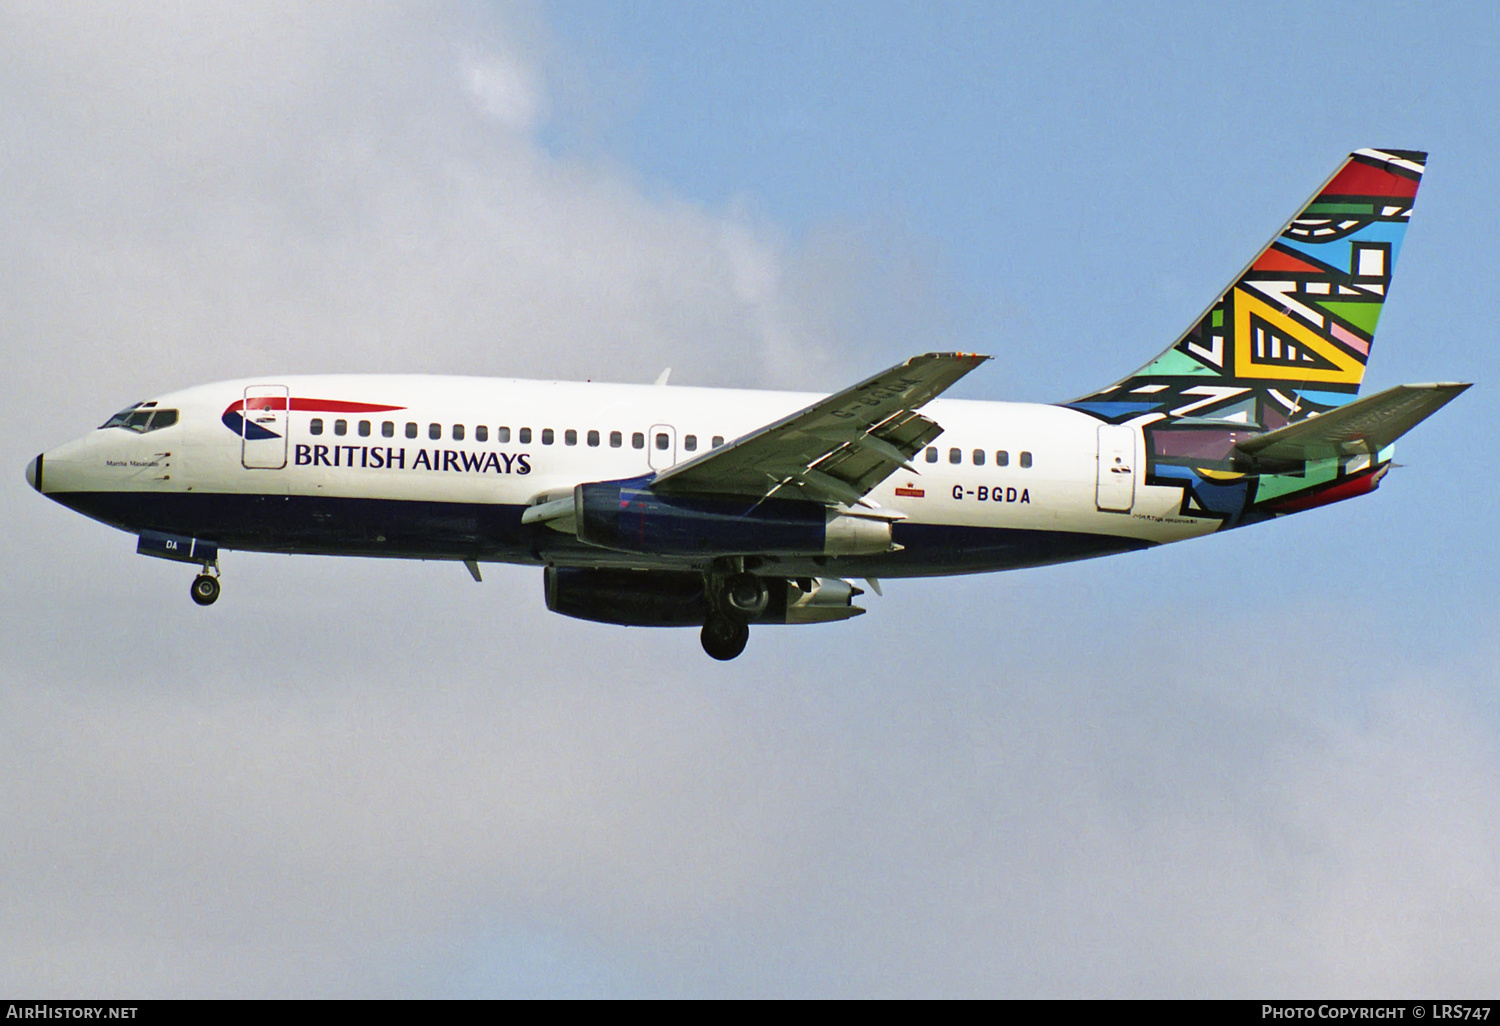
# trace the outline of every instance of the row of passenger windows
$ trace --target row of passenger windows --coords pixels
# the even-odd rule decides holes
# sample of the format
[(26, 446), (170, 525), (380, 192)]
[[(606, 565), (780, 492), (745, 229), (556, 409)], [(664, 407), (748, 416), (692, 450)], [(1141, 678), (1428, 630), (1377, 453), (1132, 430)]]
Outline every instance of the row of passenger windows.
[[(177, 422), (179, 412), (174, 409), (152, 409), (154, 403), (134, 405), (114, 415), (100, 428), (119, 427), (141, 433), (171, 426)], [(653, 440), (655, 449), (668, 450), (671, 446), (671, 435), (665, 432), (657, 432)], [(495, 442), (507, 445), (511, 440), (511, 429), (508, 425), (495, 428)], [(465, 424), (453, 424), (448, 431), (452, 441), (464, 441), (467, 433)], [(975, 467), (987, 465), (987, 450), (972, 449), (970, 460)], [(531, 427), (522, 427), (515, 432), (519, 444), (532, 444), (533, 434)], [(380, 424), (380, 436), (386, 438), (395, 438), (397, 424), (388, 420)], [(332, 426), (334, 436), (346, 436), (350, 427), (346, 419), (335, 419)], [(584, 434), (588, 447), (599, 447), (602, 443), (601, 431), (589, 430)], [(473, 432), (473, 440), (483, 443), (489, 440), (488, 425), (476, 425)], [(607, 442), (611, 448), (623, 448), (624, 437), (621, 431), (610, 431)], [(361, 420), (357, 422), (357, 436), (370, 437), (374, 428), (370, 420)], [(948, 463), (955, 465), (963, 464), (963, 450), (954, 446), (948, 450)], [(580, 434), (574, 429), (567, 429), (562, 433), (565, 446), (577, 446)], [(443, 425), (434, 422), (428, 425), (428, 438), (435, 441), (443, 438)], [(698, 437), (693, 434), (683, 435), (683, 449), (693, 453), (698, 447)], [(323, 418), (312, 418), (309, 428), (311, 435), (323, 435), (325, 427)], [(999, 467), (1009, 466), (1008, 450), (996, 450), (993, 463)], [(556, 432), (549, 427), (540, 431), (542, 445), (554, 445)], [(646, 433), (632, 432), (631, 448), (645, 449)], [(414, 439), (420, 434), (417, 422), (405, 422), (405, 438)], [(926, 463), (939, 463), (940, 455), (937, 447), (928, 447), (925, 451)], [(1019, 454), (1019, 467), (1032, 468), (1032, 452), (1023, 450)], [(714, 435), (710, 443), (712, 449), (724, 445), (724, 436)]]
[[(508, 425), (495, 428), (494, 439), (497, 444), (510, 444), (513, 433)], [(464, 424), (451, 424), (447, 436), (454, 441), (465, 441), (468, 432)], [(671, 435), (665, 432), (657, 432), (652, 442), (657, 450), (671, 449)], [(588, 430), (584, 436), (587, 447), (599, 447), (604, 441), (599, 430)], [(489, 442), (490, 434), (488, 425), (476, 425), (473, 430), (473, 440), (482, 443)], [(976, 466), (985, 466), (989, 457), (986, 450), (975, 448), (970, 455), (970, 462)], [(444, 439), (443, 424), (434, 422), (428, 425), (427, 438), (435, 441)], [(530, 444), (534, 441), (531, 427), (521, 427), (515, 432), (518, 444)], [(335, 419), (332, 425), (332, 434), (345, 437), (350, 429), (346, 419)], [(372, 421), (360, 419), (356, 426), (358, 437), (371, 437), (373, 430)], [(393, 438), (396, 434), (396, 423), (388, 420), (380, 423), (380, 437)], [(646, 448), (646, 433), (634, 431), (630, 437), (631, 448), (638, 449)], [(579, 431), (566, 428), (563, 433), (563, 445), (576, 446), (579, 442)], [(621, 448), (624, 444), (624, 433), (612, 430), (608, 435), (608, 447)], [(995, 450), (994, 465), (1003, 468), (1011, 463), (1008, 450)], [(689, 453), (698, 449), (698, 437), (693, 434), (683, 435), (683, 449)], [(540, 430), (541, 445), (555, 445), (556, 436), (552, 427)], [(956, 465), (963, 464), (963, 450), (955, 447), (948, 450), (948, 463)], [(415, 422), (405, 422), (404, 436), (410, 440), (419, 437), (419, 425)], [(323, 418), (312, 418), (309, 429), (312, 435), (323, 435), (325, 428)], [(1023, 470), (1033, 466), (1032, 452), (1022, 450), (1017, 463)], [(940, 458), (938, 447), (928, 447), (925, 451), (926, 463), (938, 463)], [(714, 435), (710, 443), (711, 449), (724, 445), (724, 436)], [(170, 413), (175, 421), (175, 411), (161, 411)]]
[[(177, 422), (179, 412), (174, 409), (153, 409), (148, 405), (130, 407), (113, 416), (102, 427), (120, 427), (142, 433), (170, 426)], [(655, 448), (663, 451), (671, 448), (671, 435), (659, 431), (652, 440)], [(512, 434), (509, 425), (495, 428), (495, 441), (499, 444), (510, 444)], [(973, 466), (985, 466), (989, 455), (986, 450), (975, 448), (969, 456)], [(452, 441), (464, 441), (467, 433), (465, 424), (453, 424), (448, 431)], [(519, 444), (532, 444), (533, 429), (523, 426), (515, 432)], [(608, 433), (608, 443), (611, 448), (623, 448), (625, 436), (619, 430)], [(589, 430), (584, 434), (588, 447), (599, 447), (602, 443), (601, 431)], [(372, 421), (360, 420), (356, 424), (358, 437), (371, 437), (373, 430)], [(647, 444), (645, 432), (633, 432), (630, 439), (632, 449), (644, 449)], [(430, 440), (442, 440), (444, 433), (441, 423), (429, 423), (427, 435)], [(386, 420), (380, 424), (380, 437), (393, 438), (396, 433), (396, 423)], [(693, 434), (683, 435), (683, 449), (689, 453), (698, 450), (698, 437)], [(488, 425), (476, 425), (473, 432), (473, 440), (483, 443), (489, 440)], [(580, 432), (567, 428), (563, 433), (564, 446), (577, 446)], [(344, 419), (336, 419), (332, 426), (334, 436), (348, 435), (349, 423)], [(995, 467), (1009, 466), (1010, 456), (1008, 450), (997, 450), (994, 454)], [(963, 464), (963, 450), (955, 447), (948, 450), (948, 463), (955, 465)], [(553, 445), (556, 439), (554, 429), (545, 428), (540, 431), (541, 445)], [(323, 435), (325, 428), (322, 418), (312, 418), (309, 429), (312, 435)], [(1032, 452), (1022, 450), (1017, 463), (1024, 469), (1033, 467)], [(405, 438), (414, 439), (420, 434), (417, 422), (405, 422)], [(928, 447), (925, 451), (926, 463), (939, 463), (940, 455), (937, 447)], [(724, 444), (724, 436), (714, 435), (709, 445), (716, 449)]]
[[(509, 425), (495, 428), (494, 439), (497, 444), (510, 444), (513, 434)], [(448, 430), (448, 437), (454, 441), (464, 441), (468, 433), (465, 424), (452, 424)], [(671, 449), (671, 435), (665, 432), (657, 432), (653, 440), (654, 447), (659, 450)], [(426, 437), (435, 441), (444, 439), (444, 426), (439, 423), (429, 423)], [(584, 435), (588, 447), (599, 447), (604, 441), (599, 430), (588, 430)], [(473, 440), (482, 443), (490, 441), (488, 425), (476, 425), (473, 430)], [(532, 444), (533, 429), (521, 426), (515, 433), (518, 444)], [(608, 432), (608, 447), (619, 448), (624, 447), (624, 434), (620, 431)], [(349, 421), (338, 419), (332, 423), (332, 434), (345, 437), (349, 431)], [(555, 445), (556, 435), (553, 428), (544, 428), (539, 432), (541, 445)], [(573, 428), (562, 431), (564, 445), (575, 446), (579, 443), (579, 432)], [(634, 431), (630, 437), (631, 448), (642, 449), (646, 448), (646, 433)], [(396, 423), (384, 420), (380, 425), (380, 437), (393, 438), (396, 434)], [(682, 439), (684, 451), (695, 452), (700, 439), (694, 434), (686, 434)], [(356, 424), (358, 437), (371, 437), (373, 430), (372, 421), (362, 420)], [(419, 438), (419, 425), (415, 422), (405, 422), (404, 432), (406, 439)], [(322, 418), (313, 418), (309, 426), (310, 435), (323, 435), (325, 428)], [(716, 435), (711, 438), (711, 448), (724, 445), (724, 437)]]
[[(975, 448), (971, 454), (971, 464), (977, 466), (985, 466), (987, 461), (987, 451)], [(994, 454), (994, 464), (999, 467), (1009, 466), (1010, 455), (1007, 450), (997, 450)], [(956, 465), (963, 464), (963, 450), (955, 447), (948, 450), (948, 463)], [(1028, 469), (1034, 464), (1031, 451), (1020, 451), (1018, 463), (1021, 468)], [(939, 462), (939, 450), (935, 447), (928, 447), (925, 452), (926, 463), (935, 463)]]

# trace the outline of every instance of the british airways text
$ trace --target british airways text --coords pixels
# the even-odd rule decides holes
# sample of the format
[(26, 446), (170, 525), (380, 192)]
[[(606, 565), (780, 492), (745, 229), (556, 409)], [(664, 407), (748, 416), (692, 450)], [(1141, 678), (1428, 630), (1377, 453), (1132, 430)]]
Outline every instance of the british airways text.
[(432, 449), (417, 449), (414, 457), (409, 458), (406, 448), (348, 445), (296, 444), (293, 463), (298, 466), (356, 467), (370, 469), (400, 469), (528, 475), (531, 471), (528, 453), (514, 454), (494, 451), (478, 452)]

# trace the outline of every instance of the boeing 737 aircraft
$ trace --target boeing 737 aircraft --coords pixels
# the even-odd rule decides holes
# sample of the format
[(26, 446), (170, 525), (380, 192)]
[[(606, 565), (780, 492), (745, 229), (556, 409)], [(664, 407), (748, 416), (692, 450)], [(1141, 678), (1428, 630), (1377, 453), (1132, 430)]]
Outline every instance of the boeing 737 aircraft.
[(1141, 549), (1318, 507), (1372, 491), (1391, 467), (1393, 441), (1469, 387), (1461, 383), (1405, 385), (1356, 399), (1425, 162), (1420, 151), (1359, 149), (1165, 352), (1120, 382), (1059, 405), (943, 400), (937, 396), (987, 358), (965, 353), (922, 354), (831, 396), (679, 387), (412, 376), (264, 376), (194, 387), (130, 405), (89, 434), (34, 458), (25, 477), (48, 498), (138, 537), (138, 552), (201, 566), (190, 592), (205, 607), (218, 598), (220, 549), (462, 561), (477, 581), (481, 561), (543, 566), (547, 607), (568, 616), (623, 625), (701, 627), (702, 647), (717, 660), (734, 659), (745, 647), (751, 625), (821, 623), (859, 616), (857, 580), (998, 571)]

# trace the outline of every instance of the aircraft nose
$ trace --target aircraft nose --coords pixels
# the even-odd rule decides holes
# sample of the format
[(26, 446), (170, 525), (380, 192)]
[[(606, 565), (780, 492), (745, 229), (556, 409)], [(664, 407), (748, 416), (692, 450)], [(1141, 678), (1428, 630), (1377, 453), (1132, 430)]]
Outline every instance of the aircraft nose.
[(42, 455), (39, 455), (27, 464), (25, 473), (28, 484), (39, 491), (41, 490), (42, 472)]

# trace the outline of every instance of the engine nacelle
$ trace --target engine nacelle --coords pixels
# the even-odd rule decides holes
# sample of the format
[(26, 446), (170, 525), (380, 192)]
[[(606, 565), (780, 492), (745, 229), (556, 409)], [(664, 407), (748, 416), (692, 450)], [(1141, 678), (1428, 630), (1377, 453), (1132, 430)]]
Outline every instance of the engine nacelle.
[(701, 573), (685, 571), (598, 569), (547, 566), (544, 573), (545, 600), (548, 610), (578, 619), (630, 626), (696, 626), (704, 623), (708, 607), (705, 579)]
[[(703, 624), (709, 615), (710, 602), (704, 575), (690, 571), (599, 569), (548, 566), (544, 572), (545, 602), (551, 611), (579, 619), (629, 626), (697, 626)], [(853, 599), (864, 592), (843, 580), (815, 578), (759, 578), (765, 589), (747, 608), (740, 608), (742, 622), (757, 624), (789, 624), (831, 622), (861, 615), (866, 610), (853, 605)]]
[(682, 496), (662, 494), (630, 482), (598, 482), (576, 486), (573, 525), (580, 540), (600, 547), (629, 552), (710, 556), (760, 554), (845, 555), (877, 554), (893, 550), (891, 524), (887, 519), (836, 512), (820, 503), (797, 499)]

